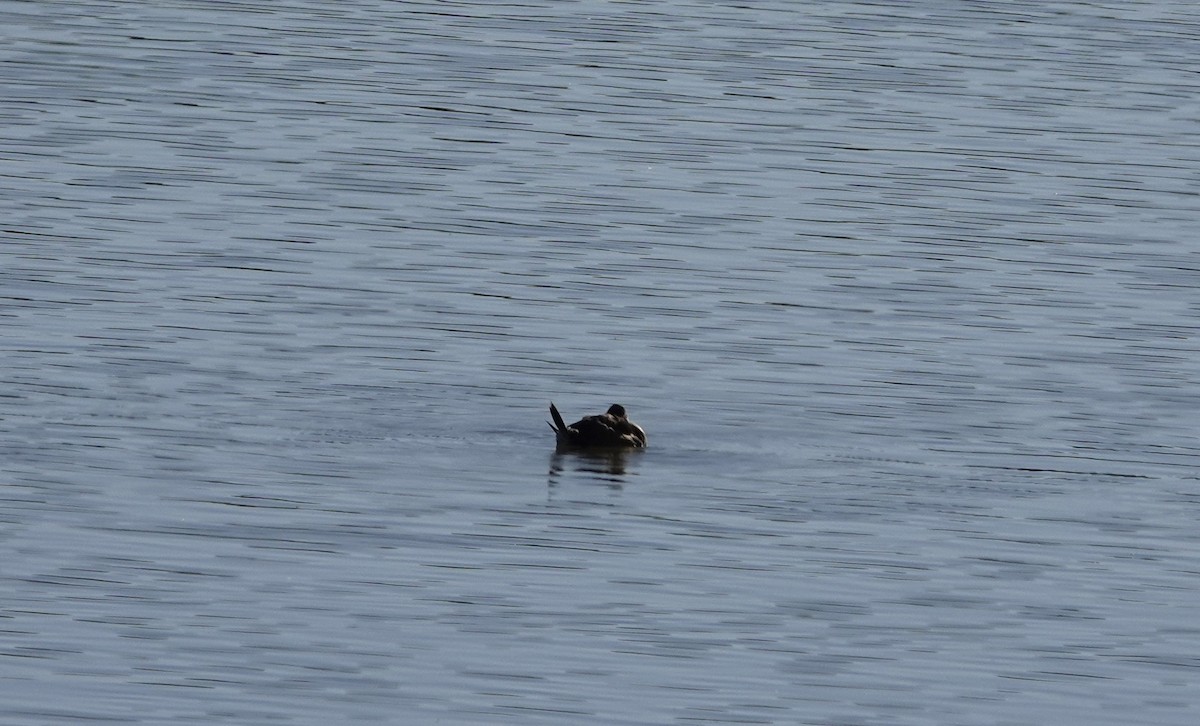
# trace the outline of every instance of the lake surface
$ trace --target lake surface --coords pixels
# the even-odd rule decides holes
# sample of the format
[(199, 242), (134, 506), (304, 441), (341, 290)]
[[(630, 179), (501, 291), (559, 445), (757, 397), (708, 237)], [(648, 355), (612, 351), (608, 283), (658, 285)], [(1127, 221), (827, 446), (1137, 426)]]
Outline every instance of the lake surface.
[[(4, 723), (469, 724), (1180, 724), (1200, 720), (1200, 245), (1200, 78), (1195, 72), (1200, 10), (1188, 3), (554, 2), (176, 2), (0, 2), (0, 211), (0, 718)], [(620, 458), (554, 454), (546, 407), (553, 400), (570, 420), (620, 401), (649, 432), (650, 448)]]

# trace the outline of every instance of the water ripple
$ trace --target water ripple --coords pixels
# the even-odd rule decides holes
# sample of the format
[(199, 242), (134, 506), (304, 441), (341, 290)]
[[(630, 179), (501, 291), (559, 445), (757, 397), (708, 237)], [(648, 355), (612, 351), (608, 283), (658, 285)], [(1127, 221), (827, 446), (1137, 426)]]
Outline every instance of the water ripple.
[[(1194, 722), (1197, 426), (1196, 180), (1196, 13), (1185, 5), (766, 3), (756, 5), (576, 3), (170, 2), (148, 7), (79, 0), (47, 13), (28, 3), (0, 8), (6, 27), (0, 233), (0, 445), (5, 594), (0, 694), (13, 724), (90, 720), (380, 721), (401, 710), (416, 721), (825, 723)], [(549, 400), (579, 416), (621, 401), (651, 433), (652, 448), (626, 455), (555, 454), (544, 420)]]

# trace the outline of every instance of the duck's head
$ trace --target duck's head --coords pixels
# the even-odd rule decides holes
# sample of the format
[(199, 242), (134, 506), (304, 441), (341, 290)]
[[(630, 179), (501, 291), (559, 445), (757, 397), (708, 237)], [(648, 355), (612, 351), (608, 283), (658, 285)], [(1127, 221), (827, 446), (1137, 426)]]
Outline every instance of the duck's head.
[(623, 419), (627, 416), (625, 408), (619, 404), (612, 404), (607, 411), (608, 414), (618, 418)]

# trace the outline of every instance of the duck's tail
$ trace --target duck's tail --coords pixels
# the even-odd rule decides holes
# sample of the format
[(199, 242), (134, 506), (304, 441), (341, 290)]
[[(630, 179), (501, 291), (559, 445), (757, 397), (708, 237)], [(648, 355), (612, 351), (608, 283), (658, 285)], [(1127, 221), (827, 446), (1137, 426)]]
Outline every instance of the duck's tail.
[(555, 431), (561, 435), (565, 435), (568, 428), (555, 405), (551, 402), (549, 409), (554, 422), (551, 426)]

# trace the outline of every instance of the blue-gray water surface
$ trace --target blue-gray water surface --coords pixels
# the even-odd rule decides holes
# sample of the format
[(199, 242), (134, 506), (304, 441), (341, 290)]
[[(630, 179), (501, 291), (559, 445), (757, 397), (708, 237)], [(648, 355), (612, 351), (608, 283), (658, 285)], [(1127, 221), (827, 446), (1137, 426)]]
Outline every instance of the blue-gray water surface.
[[(665, 2), (85, 1), (43, 3), (0, 1), (0, 719), (4, 724), (137, 723), (338, 724), (1196, 724), (1200, 718), (1200, 350), (1200, 141), (1199, 10), (1188, 2)], [(623, 456), (556, 455), (546, 419), (551, 400), (571, 419), (620, 401), (649, 432), (650, 448)]]

